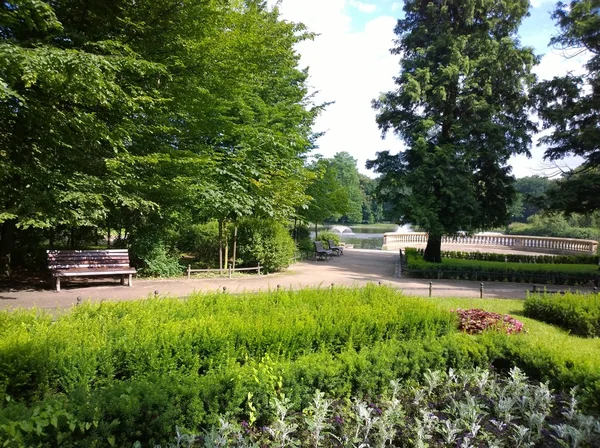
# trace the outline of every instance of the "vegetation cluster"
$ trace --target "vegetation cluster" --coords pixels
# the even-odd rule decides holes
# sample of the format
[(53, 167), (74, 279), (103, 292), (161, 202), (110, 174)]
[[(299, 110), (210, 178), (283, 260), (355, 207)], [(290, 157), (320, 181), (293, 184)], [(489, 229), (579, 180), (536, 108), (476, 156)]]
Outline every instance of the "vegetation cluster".
[(428, 371), (494, 366), (501, 371), (517, 365), (535, 380), (550, 381), (549, 386), (563, 391), (580, 384), (583, 410), (599, 413), (600, 358), (587, 363), (552, 345), (545, 345), (522, 334), (509, 335), (491, 330), (475, 336), (459, 331), (457, 315), (423, 299), (411, 298), (384, 287), (372, 286), (361, 289), (318, 289), (232, 296), (226, 294), (198, 295), (182, 300), (159, 298), (136, 302), (82, 304), (70, 312), (53, 317), (37, 310), (24, 310), (0, 314), (0, 436), (9, 446), (32, 445), (91, 446), (100, 445), (131, 446), (137, 441), (144, 446), (170, 441), (176, 425), (190, 433), (218, 423), (219, 416), (226, 415), (255, 427), (266, 425), (273, 419), (272, 399), (286, 397), (295, 412), (309, 406), (317, 389), (339, 400), (385, 394), (391, 380), (420, 381)]
[(287, 399), (274, 399), (271, 405), (275, 414), (273, 422), (259, 429), (249, 427), (248, 422), (232, 422), (223, 417), (218, 425), (200, 436), (178, 435), (177, 440), (184, 440), (192, 446), (218, 446), (247, 447), (270, 446), (383, 446), (406, 447), (487, 446), (491, 447), (512, 446), (516, 447), (533, 446), (593, 446), (600, 433), (600, 421), (579, 411), (575, 388), (570, 395), (563, 394), (555, 395), (545, 383), (533, 384), (519, 368), (513, 368), (506, 377), (486, 369), (435, 371), (427, 371), (420, 383), (407, 387), (396, 381), (391, 381), (389, 391), (377, 398), (367, 399), (335, 400), (327, 398), (318, 390), (309, 405), (300, 414), (291, 410)]
[(525, 302), (524, 307), (524, 311), (526, 316), (545, 322), (556, 325), (574, 334), (585, 337), (600, 337), (600, 298), (597, 294), (585, 295), (570, 293), (558, 296), (540, 293), (530, 295)]
[[(403, 273), (409, 276), (419, 278), (437, 278), (486, 281), (502, 281), (534, 283), (596, 286), (599, 279), (598, 266), (594, 264), (554, 263), (528, 263), (504, 261), (490, 261), (478, 259), (460, 258), (444, 258), (441, 264), (426, 262), (417, 249), (411, 248), (405, 248), (405, 267)], [(577, 257), (573, 257), (570, 261), (577, 261)], [(452, 256), (452, 251), (447, 254)]]

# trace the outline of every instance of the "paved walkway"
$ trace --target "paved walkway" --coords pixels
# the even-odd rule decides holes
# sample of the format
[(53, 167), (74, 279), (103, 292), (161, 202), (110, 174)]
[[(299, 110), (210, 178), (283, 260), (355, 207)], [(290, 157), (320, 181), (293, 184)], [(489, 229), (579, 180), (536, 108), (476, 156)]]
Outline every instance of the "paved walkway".
[[(48, 284), (48, 289), (10, 290), (0, 291), (0, 309), (23, 307), (36, 307), (48, 309), (67, 307), (77, 304), (77, 299), (97, 301), (106, 300), (133, 300), (146, 298), (156, 293), (161, 296), (182, 297), (195, 291), (206, 292), (221, 290), (225, 287), (228, 292), (259, 291), (273, 290), (278, 287), (296, 289), (308, 287), (353, 286), (361, 286), (370, 282), (385, 284), (402, 290), (407, 294), (425, 296), (429, 294), (429, 280), (423, 280), (395, 277), (398, 253), (374, 250), (347, 249), (343, 256), (327, 261), (315, 261), (309, 260), (292, 265), (288, 271), (276, 274), (235, 278), (189, 279), (185, 278), (158, 280), (142, 279), (134, 279), (133, 288), (121, 287), (117, 279), (95, 280), (97, 279), (62, 280), (62, 290), (58, 293), (54, 292)], [(433, 296), (458, 297), (479, 297), (480, 282), (469, 281), (433, 280)], [(490, 283), (484, 284), (484, 296), (488, 298), (526, 298), (526, 289), (531, 289), (532, 285), (521, 283)]]

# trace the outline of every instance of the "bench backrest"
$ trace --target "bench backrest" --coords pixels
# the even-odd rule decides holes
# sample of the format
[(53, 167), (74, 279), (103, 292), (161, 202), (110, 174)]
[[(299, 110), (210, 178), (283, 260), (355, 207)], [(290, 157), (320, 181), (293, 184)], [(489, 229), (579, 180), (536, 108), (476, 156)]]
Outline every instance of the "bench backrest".
[(49, 270), (53, 270), (79, 268), (130, 268), (128, 249), (108, 249), (106, 250), (47, 250)]
[(330, 239), (328, 240), (328, 244), (330, 248), (330, 249), (334, 247), (338, 247), (334, 241)]
[(315, 241), (314, 243), (316, 253), (317, 252), (324, 252), (325, 250), (321, 241)]

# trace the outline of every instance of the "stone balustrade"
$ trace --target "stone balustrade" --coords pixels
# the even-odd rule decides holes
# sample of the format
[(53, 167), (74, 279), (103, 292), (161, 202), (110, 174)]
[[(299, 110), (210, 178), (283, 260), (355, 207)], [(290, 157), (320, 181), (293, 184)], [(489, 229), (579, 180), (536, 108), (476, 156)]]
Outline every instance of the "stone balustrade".
[[(542, 237), (513, 235), (482, 235), (446, 236), (442, 237), (442, 244), (446, 244), (490, 246), (504, 246), (516, 249), (533, 250), (563, 251), (596, 254), (598, 246), (598, 242), (593, 240), (587, 240), (567, 238)], [(410, 233), (384, 233), (382, 250), (391, 250), (409, 246), (412, 244), (427, 244), (428, 234), (423, 232), (412, 232)]]

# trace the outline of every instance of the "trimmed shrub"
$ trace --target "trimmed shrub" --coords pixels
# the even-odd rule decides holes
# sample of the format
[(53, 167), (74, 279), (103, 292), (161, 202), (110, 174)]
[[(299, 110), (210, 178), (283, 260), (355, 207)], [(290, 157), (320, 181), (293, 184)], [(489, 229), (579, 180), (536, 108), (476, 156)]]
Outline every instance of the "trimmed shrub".
[(241, 266), (254, 267), (259, 264), (264, 268), (265, 272), (275, 272), (287, 268), (295, 252), (295, 244), (286, 227), (282, 224), (274, 220), (251, 218), (243, 220), (239, 222), (237, 257)]
[(321, 231), (323, 232), (319, 232), (317, 240), (322, 242), (323, 243), (325, 248), (329, 247), (328, 246), (328, 240), (330, 240), (334, 241), (336, 245), (339, 245), (341, 241), (339, 233), (332, 232), (326, 231)]
[(480, 261), (464, 259), (443, 259), (441, 264), (426, 262), (415, 248), (406, 248), (406, 268), (402, 271), (410, 277), (421, 278), (454, 279), (484, 281), (501, 281), (577, 285), (597, 284), (599, 279), (596, 265), (556, 264), (512, 263), (493, 261)]
[(559, 296), (541, 293), (530, 295), (525, 302), (524, 307), (525, 315), (532, 318), (556, 325), (575, 334), (586, 337), (600, 337), (600, 296), (596, 294), (568, 293)]
[[(598, 255), (538, 255), (516, 254), (505, 254), (497, 253), (475, 252), (451, 251), (441, 251), (441, 258), (486, 261), (517, 263), (555, 264), (589, 264), (598, 265), (599, 259)], [(425, 249), (415, 249), (419, 255), (423, 255)]]

